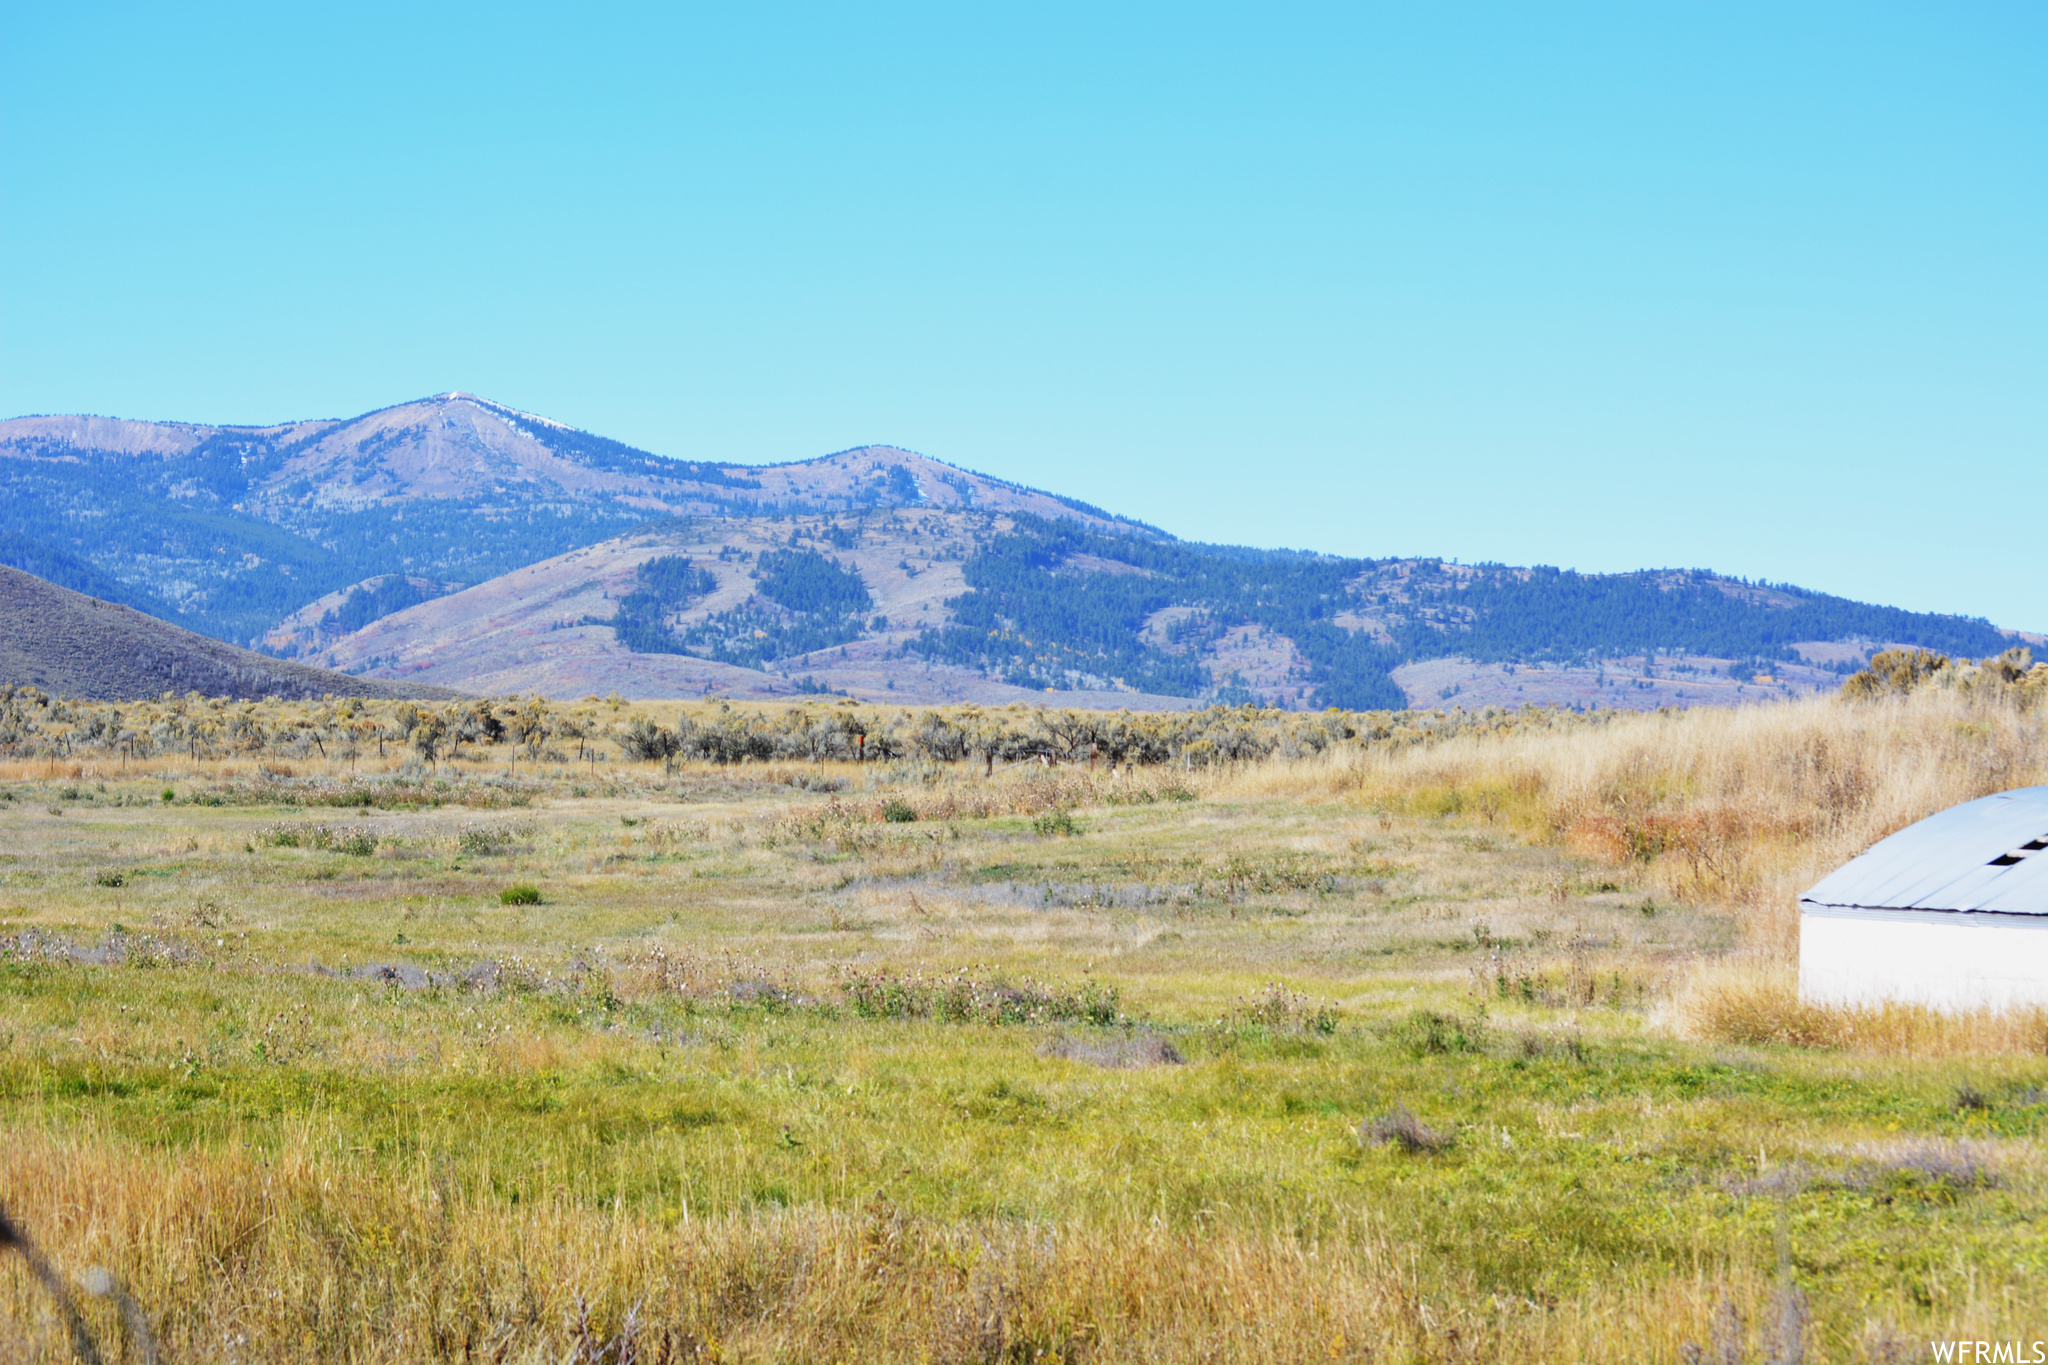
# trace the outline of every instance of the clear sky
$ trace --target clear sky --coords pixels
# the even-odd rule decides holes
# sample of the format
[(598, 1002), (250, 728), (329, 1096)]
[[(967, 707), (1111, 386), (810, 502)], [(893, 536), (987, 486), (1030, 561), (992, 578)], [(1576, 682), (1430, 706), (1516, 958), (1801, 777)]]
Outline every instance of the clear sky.
[(1186, 537), (1369, 555), (1426, 554), (1605, 570), (1693, 565), (2048, 631), (2048, 5), (1850, 4), (929, 6), (92, 6), (0, 2), (0, 408), (229, 422), (346, 415), (458, 387), (671, 455), (769, 463), (882, 441), (1108, 506)]

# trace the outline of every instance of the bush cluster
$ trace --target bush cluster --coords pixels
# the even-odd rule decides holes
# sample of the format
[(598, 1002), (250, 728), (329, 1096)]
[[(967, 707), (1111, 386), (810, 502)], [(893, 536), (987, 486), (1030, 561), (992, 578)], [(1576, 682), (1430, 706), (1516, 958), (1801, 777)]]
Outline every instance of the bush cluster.
[[(667, 725), (613, 697), (568, 703), (533, 696), (474, 699), (442, 704), (345, 698), (305, 702), (164, 695), (156, 700), (108, 703), (53, 697), (32, 686), (0, 686), (0, 757), (61, 758), (102, 755), (124, 758), (255, 759), (264, 783), (291, 781), (293, 760), (321, 760), (354, 766), (360, 759), (404, 757), (427, 769), (467, 757), (504, 761), (515, 777), (523, 763), (638, 762), (736, 764), (748, 762), (976, 762), (989, 771), (1026, 763), (1122, 770), (1138, 765), (1195, 768), (1317, 756), (1345, 746), (1399, 750), (1465, 735), (1544, 732), (1607, 724), (1617, 713), (1534, 708), (1472, 711), (1296, 712), (1245, 705), (1161, 713), (979, 707), (891, 709), (840, 701), (755, 711), (723, 704), (680, 713)], [(327, 805), (383, 804), (383, 781), (350, 781), (320, 797)], [(1166, 787), (1130, 799), (1186, 799), (1185, 788)]]
[(1927, 649), (1905, 648), (1882, 651), (1872, 656), (1866, 668), (1847, 678), (1842, 695), (1859, 701), (1907, 695), (1925, 686), (2008, 699), (2028, 708), (2048, 698), (2048, 663), (2035, 663), (2028, 648), (2017, 647), (1973, 663), (1966, 659), (1954, 659)]
[(1075, 987), (1050, 987), (1025, 978), (1011, 980), (1001, 976), (983, 976), (964, 970), (930, 977), (918, 971), (904, 975), (882, 968), (867, 971), (847, 970), (840, 986), (855, 1015), (864, 1018), (998, 1024), (1073, 1022), (1105, 1026), (1120, 1020), (1118, 990), (1090, 980)]
[(339, 852), (356, 856), (369, 856), (377, 850), (379, 839), (375, 832), (361, 825), (336, 826), (318, 822), (276, 822), (266, 827), (259, 836), (264, 843), (274, 846)]

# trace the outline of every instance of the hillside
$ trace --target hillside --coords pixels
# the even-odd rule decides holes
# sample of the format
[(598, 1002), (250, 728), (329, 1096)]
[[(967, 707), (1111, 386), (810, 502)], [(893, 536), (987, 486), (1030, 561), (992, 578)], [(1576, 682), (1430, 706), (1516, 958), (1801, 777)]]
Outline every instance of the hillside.
[[(910, 651), (921, 632), (952, 620), (947, 601), (964, 591), (963, 564), (979, 543), (1011, 521), (968, 512), (912, 511), (834, 518), (687, 519), (658, 524), (536, 564), (458, 593), (390, 615), (306, 657), (322, 666), (498, 693), (536, 691), (557, 697), (619, 692), (634, 697), (775, 697), (826, 688), (882, 699), (998, 703), (1045, 699), (1044, 686), (926, 660)], [(851, 616), (790, 609), (761, 599), (759, 576), (764, 558), (793, 551), (849, 570), (867, 594), (863, 607)], [(1170, 708), (1195, 704), (1195, 696), (1141, 692), (1111, 677), (1075, 676), (1061, 697), (1063, 704)], [(649, 604), (637, 596), (650, 565), (686, 559), (702, 577), (686, 601)]]
[(269, 696), (297, 699), (336, 695), (394, 698), (446, 697), (456, 695), (447, 689), (356, 677), (246, 651), (154, 619), (130, 608), (82, 595), (0, 565), (0, 685), (33, 686), (51, 695), (102, 700), (129, 700), (191, 691), (247, 699)]
[(486, 691), (767, 696), (823, 687), (878, 699), (995, 702), (1058, 694), (1068, 704), (1154, 706), (1253, 701), (1296, 708), (1554, 704), (1635, 707), (1729, 703), (1830, 689), (1875, 648), (1898, 643), (1980, 658), (2024, 638), (1979, 620), (1910, 612), (1690, 569), (1607, 575), (1422, 559), (1367, 559), (1183, 543), (1138, 522), (888, 446), (865, 446), (777, 467), (669, 459), (470, 395), (447, 394), (344, 419), (248, 428), (58, 416), (0, 421), (0, 562), (213, 636), (358, 674)]
[(36, 551), (64, 585), (99, 592), (83, 575), (114, 579), (116, 599), (225, 640), (255, 646), (282, 620), (330, 593), (389, 574), (472, 584), (600, 540), (660, 515), (752, 516), (911, 506), (1033, 512), (1117, 524), (1108, 514), (887, 446), (867, 446), (793, 464), (763, 467), (668, 459), (469, 395), (445, 394), (350, 418), (247, 428), (80, 417), (33, 417), (0, 422), (0, 563)]
[[(322, 666), (490, 692), (765, 697), (825, 688), (875, 700), (996, 703), (1026, 700), (1154, 708), (1244, 700), (1291, 708), (1546, 704), (1626, 708), (1733, 703), (1833, 689), (1874, 643), (1897, 641), (1981, 656), (2012, 643), (1991, 627), (1687, 574), (1547, 578), (1527, 571), (1222, 550), (1030, 516), (916, 509), (823, 516), (670, 519), (384, 617), (307, 655)], [(1513, 629), (1536, 640), (1522, 651), (1488, 642)], [(1536, 595), (1510, 588), (1503, 607), (1499, 579), (1538, 585)]]

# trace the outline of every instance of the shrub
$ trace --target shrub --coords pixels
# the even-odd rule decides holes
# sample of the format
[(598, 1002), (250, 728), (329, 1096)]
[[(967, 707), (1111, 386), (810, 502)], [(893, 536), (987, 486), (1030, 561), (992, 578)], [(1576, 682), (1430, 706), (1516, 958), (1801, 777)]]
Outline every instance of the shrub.
[(1865, 669), (1851, 676), (1842, 688), (1843, 696), (1854, 699), (1871, 699), (1884, 696), (1904, 695), (1950, 665), (1949, 657), (1924, 649), (1913, 648), (1883, 651), (1873, 655)]
[(1033, 831), (1042, 836), (1053, 837), (1072, 837), (1081, 833), (1082, 829), (1074, 820), (1070, 812), (1062, 809), (1053, 811), (1035, 818), (1032, 825)]
[(1964, 1191), (1994, 1188), (2002, 1182), (1990, 1163), (1993, 1149), (1979, 1143), (1919, 1143), (1881, 1156), (1875, 1164), (1875, 1172), (1849, 1184), (1904, 1187), (1920, 1185)]
[(99, 886), (119, 888), (125, 885), (125, 875), (119, 872), (101, 872), (95, 876), (95, 884)]
[(668, 728), (659, 726), (644, 716), (634, 716), (618, 737), (618, 744), (628, 757), (639, 761), (672, 760), (682, 749), (682, 737)]
[(1416, 1056), (1476, 1053), (1482, 1050), (1485, 1039), (1485, 1027), (1482, 1019), (1469, 1020), (1427, 1009), (1416, 1009), (1392, 1026), (1388, 1033), (1392, 1040), (1406, 1044)]
[(265, 828), (258, 837), (261, 842), (280, 847), (293, 847), (339, 852), (355, 856), (369, 856), (378, 848), (379, 838), (372, 830), (360, 825), (335, 826), (314, 822), (278, 822)]
[(884, 821), (892, 823), (908, 823), (917, 821), (917, 813), (909, 804), (899, 799), (892, 799), (883, 804), (881, 811)]
[(513, 840), (515, 832), (507, 826), (491, 824), (472, 824), (461, 827), (457, 834), (456, 845), (459, 854), (488, 855), (500, 852), (507, 848)]
[(1584, 1064), (1589, 1058), (1590, 1054), (1581, 1036), (1575, 1028), (1547, 1032), (1524, 1031), (1518, 1034), (1513, 1041), (1514, 1052), (1525, 1060), (1560, 1058)]
[(1361, 1144), (1370, 1147), (1397, 1145), (1408, 1153), (1435, 1154), (1444, 1151), (1451, 1145), (1451, 1137), (1430, 1128), (1419, 1120), (1404, 1106), (1398, 1105), (1387, 1114), (1360, 1123), (1356, 1131)]
[(1132, 1069), (1164, 1065), (1184, 1065), (1187, 1059), (1169, 1039), (1151, 1031), (1113, 1032), (1097, 1035), (1075, 1034), (1063, 1030), (1049, 1039), (1040, 1049), (1040, 1055), (1085, 1063), (1103, 1068)]
[(531, 884), (520, 884), (504, 888), (500, 893), (500, 903), (506, 905), (531, 905), (541, 903), (542, 899), (539, 889)]
[(1337, 1012), (1331, 1004), (1288, 989), (1282, 982), (1269, 982), (1264, 990), (1248, 999), (1241, 999), (1220, 1023), (1226, 1030), (1241, 1033), (1261, 1031), (1275, 1035), (1332, 1035), (1337, 1029)]
[(917, 971), (904, 976), (882, 969), (869, 972), (847, 972), (841, 986), (855, 1015), (866, 1018), (932, 1019), (944, 1022), (979, 1022), (996, 1024), (1075, 1021), (1103, 1026), (1119, 1022), (1118, 991), (1087, 980), (1076, 988), (1046, 987), (1027, 978), (979, 977), (965, 971), (930, 978)]

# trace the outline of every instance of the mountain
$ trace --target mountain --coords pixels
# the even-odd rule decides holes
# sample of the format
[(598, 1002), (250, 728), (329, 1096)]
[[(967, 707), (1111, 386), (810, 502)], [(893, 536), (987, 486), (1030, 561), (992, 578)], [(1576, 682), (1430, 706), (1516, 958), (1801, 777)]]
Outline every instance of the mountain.
[[(913, 651), (921, 633), (951, 621), (948, 601), (965, 591), (964, 566), (980, 545), (1016, 523), (998, 514), (923, 509), (777, 518), (667, 519), (377, 620), (307, 656), (326, 667), (433, 683), (460, 677), (464, 690), (582, 695), (774, 697), (827, 688), (906, 700), (1002, 702), (1045, 699), (1045, 685), (927, 659)], [(1081, 673), (1061, 677), (1063, 703), (1168, 708), (1196, 704), (1197, 686), (1177, 695), (1135, 689), (1126, 679)]]
[(1046, 702), (1049, 690), (1065, 705), (1181, 706), (1219, 700), (1297, 707), (1381, 708), (1429, 704), (1691, 705), (1832, 689), (1877, 646), (1906, 643), (1977, 655), (2003, 651), (2014, 639), (1980, 622), (1932, 617), (1694, 573), (1593, 576), (1422, 561), (1364, 561), (1193, 545), (1063, 518), (913, 508), (826, 516), (668, 519), (381, 618), (310, 656), (324, 666), (497, 693), (776, 696), (821, 688), (905, 701)]
[[(474, 584), (618, 533), (658, 515), (751, 516), (909, 506), (1018, 510), (1125, 525), (1104, 512), (888, 447), (869, 446), (795, 464), (765, 467), (671, 460), (476, 397), (452, 392), (353, 418), (250, 427), (138, 422), (94, 417), (29, 417), (0, 423), (0, 532), (41, 550), (56, 582), (127, 602), (218, 638), (256, 647), (281, 620), (328, 594), (391, 575)], [(121, 586), (113, 595), (62, 560), (79, 562)]]
[(238, 698), (346, 696), (426, 698), (457, 695), (448, 689), (355, 677), (242, 650), (155, 619), (127, 607), (82, 595), (9, 567), (0, 567), (0, 685), (33, 686), (53, 695), (104, 700), (130, 700), (191, 691)]
[(446, 394), (346, 419), (244, 427), (39, 416), (0, 424), (0, 561), (215, 636), (357, 674), (484, 691), (769, 696), (822, 688), (900, 700), (1059, 700), (1071, 704), (1162, 706), (1249, 700), (1299, 707), (1434, 704), (1692, 705), (1832, 688), (1876, 646), (1908, 644), (1975, 656), (2002, 651), (2017, 638), (1980, 620), (1909, 612), (1696, 570), (1606, 575), (1423, 559), (1377, 560), (1185, 543), (1136, 521), (886, 445), (769, 467), (665, 458), (468, 394)]

